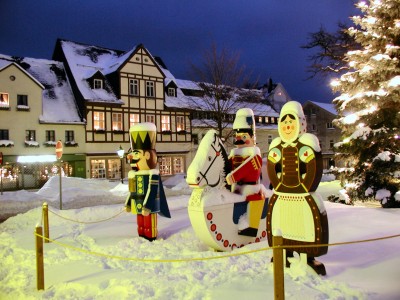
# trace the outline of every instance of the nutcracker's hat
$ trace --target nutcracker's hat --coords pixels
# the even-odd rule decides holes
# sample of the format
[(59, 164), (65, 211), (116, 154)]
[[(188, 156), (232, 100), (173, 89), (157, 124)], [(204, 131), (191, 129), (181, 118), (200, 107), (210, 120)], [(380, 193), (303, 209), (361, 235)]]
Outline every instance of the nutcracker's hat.
[(155, 150), (156, 138), (157, 130), (155, 124), (151, 123), (140, 123), (132, 126), (129, 131), (130, 135), (131, 146), (132, 150), (136, 149), (143, 150)]
[(241, 108), (236, 112), (236, 116), (233, 125), (233, 130), (237, 132), (248, 132), (252, 134), (255, 138), (255, 123), (254, 114), (251, 108)]

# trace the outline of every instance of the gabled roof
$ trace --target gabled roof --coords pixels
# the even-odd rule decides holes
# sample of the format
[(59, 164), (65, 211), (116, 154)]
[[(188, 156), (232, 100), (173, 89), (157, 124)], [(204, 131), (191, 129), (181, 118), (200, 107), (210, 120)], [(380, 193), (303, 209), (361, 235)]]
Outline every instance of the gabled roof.
[(306, 101), (305, 106), (307, 103), (308, 102), (320, 107), (321, 108), (332, 114), (336, 116), (337, 114), (337, 112), (335, 108), (334, 104), (330, 103), (324, 103), (312, 101), (308, 100), (310, 101)]
[(0, 66), (8, 65), (13, 63), (37, 81), (44, 89), (42, 96), (42, 114), (40, 117), (40, 122), (45, 123), (75, 123), (82, 124), (82, 121), (77, 110), (74, 97), (65, 72), (64, 66), (62, 63), (55, 61), (42, 59), (13, 57), (0, 54)]
[(7, 61), (6, 56), (0, 55), (0, 72), (1, 72), (9, 67), (13, 65), (17, 68), (34, 82), (42, 89), (45, 89), (45, 87), (34, 77), (29, 73), (22, 68), (21, 66), (14, 62), (8, 62), (8, 59)]
[(64, 40), (59, 40), (63, 52), (66, 58), (69, 67), (75, 80), (79, 90), (86, 101), (101, 102), (112, 104), (123, 104), (123, 101), (116, 96), (112, 89), (92, 89), (86, 79), (90, 78), (98, 71), (105, 75), (107, 75), (116, 71), (131, 57), (136, 48), (126, 52), (115, 50)]

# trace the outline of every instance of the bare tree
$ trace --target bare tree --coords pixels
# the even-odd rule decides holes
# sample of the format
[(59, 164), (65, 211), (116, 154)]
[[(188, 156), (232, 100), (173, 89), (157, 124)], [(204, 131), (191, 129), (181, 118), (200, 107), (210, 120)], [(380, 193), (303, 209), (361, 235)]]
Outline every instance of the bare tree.
[(333, 33), (327, 32), (323, 26), (320, 27), (319, 31), (315, 32), (309, 34), (308, 43), (300, 47), (306, 49), (317, 49), (314, 53), (309, 55), (309, 60), (312, 62), (307, 71), (311, 74), (309, 78), (315, 78), (317, 75), (326, 76), (333, 73), (340, 73), (348, 70), (349, 69), (345, 55), (349, 50), (360, 49), (360, 45), (356, 42), (354, 38), (348, 34), (347, 25), (339, 22), (337, 31)]
[[(240, 55), (225, 48), (219, 52), (216, 45), (212, 44), (209, 50), (204, 51), (201, 62), (197, 65), (192, 63), (190, 64), (192, 76), (201, 91), (201, 96), (197, 97), (191, 97), (191, 108), (199, 115), (200, 112), (207, 116), (201, 120), (206, 126), (217, 130), (219, 136), (227, 140), (231, 133), (231, 131), (224, 131), (233, 120), (228, 118), (238, 110), (238, 102), (252, 100), (252, 102), (261, 102), (261, 93), (255, 90), (255, 84), (250, 89), (250, 74), (246, 73), (245, 66), (239, 64)], [(246, 86), (246, 89), (242, 87)]]

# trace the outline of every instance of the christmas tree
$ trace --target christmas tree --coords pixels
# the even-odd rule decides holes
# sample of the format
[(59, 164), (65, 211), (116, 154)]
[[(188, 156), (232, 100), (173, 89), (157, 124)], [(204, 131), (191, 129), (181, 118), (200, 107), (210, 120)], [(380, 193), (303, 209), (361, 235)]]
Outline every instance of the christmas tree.
[(365, 199), (371, 197), (381, 201), (382, 207), (400, 207), (400, 39), (400, 0), (376, 0), (367, 2), (361, 2), (357, 5), (362, 12), (361, 16), (352, 17), (355, 26), (348, 29), (349, 34), (361, 45), (361, 49), (347, 52), (345, 58), (351, 70), (331, 82), (334, 92), (341, 94), (333, 100), (339, 114), (334, 124), (342, 130), (343, 140), (335, 145), (340, 156), (346, 163), (345, 183), (348, 194), (351, 198)]

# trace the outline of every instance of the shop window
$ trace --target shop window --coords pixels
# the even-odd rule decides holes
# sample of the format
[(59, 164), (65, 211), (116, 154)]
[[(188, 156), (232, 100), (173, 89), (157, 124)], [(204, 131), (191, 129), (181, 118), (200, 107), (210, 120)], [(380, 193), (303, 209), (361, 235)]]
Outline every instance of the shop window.
[(108, 168), (107, 172), (108, 176), (107, 179), (120, 179), (121, 177), (121, 164), (120, 159), (108, 159), (107, 162)]
[(173, 170), (174, 174), (180, 173), (184, 173), (184, 162), (183, 157), (174, 157), (173, 160), (174, 165), (173, 166)]
[(172, 158), (170, 157), (160, 157), (159, 160), (159, 165), (160, 175), (172, 175)]
[(91, 171), (91, 178), (100, 179), (105, 179), (106, 177), (106, 165), (105, 160), (92, 160), (90, 161)]

